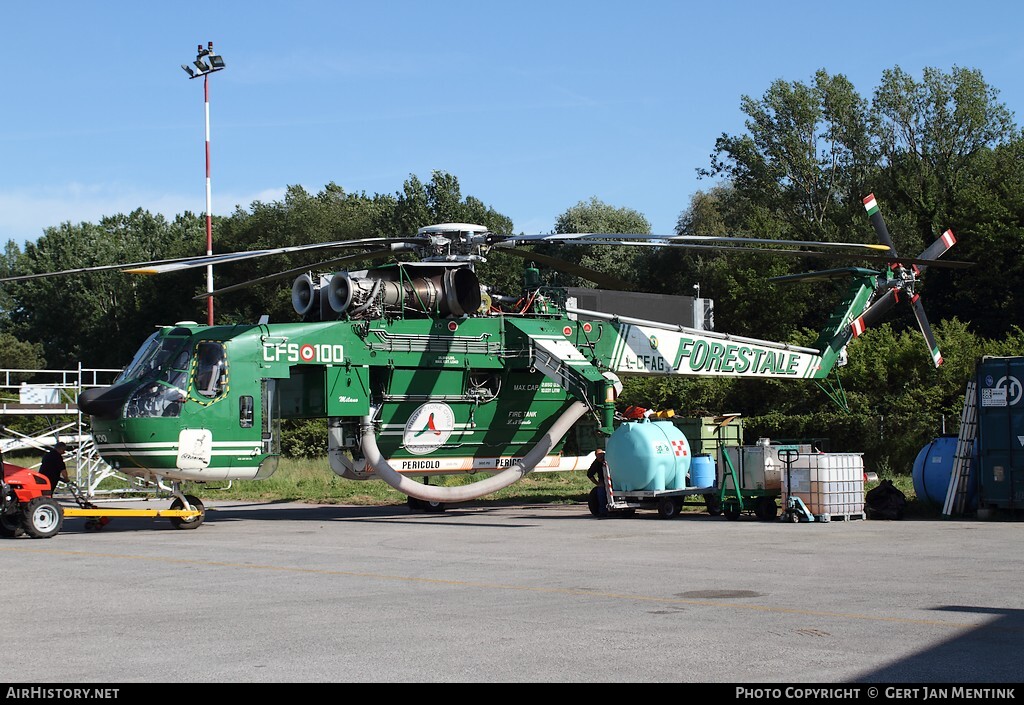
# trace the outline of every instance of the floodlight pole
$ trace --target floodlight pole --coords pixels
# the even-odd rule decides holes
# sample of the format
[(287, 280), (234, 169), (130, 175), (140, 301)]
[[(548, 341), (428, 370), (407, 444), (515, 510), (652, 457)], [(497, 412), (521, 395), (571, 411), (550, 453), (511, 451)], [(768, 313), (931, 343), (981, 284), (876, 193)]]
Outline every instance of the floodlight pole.
[[(186, 65), (181, 66), (189, 75), (190, 79), (203, 76), (204, 80), (205, 142), (205, 169), (206, 213), (207, 257), (212, 256), (212, 200), (211, 177), (210, 142), (209, 74), (222, 69), (226, 66), (222, 57), (213, 52), (213, 43), (209, 42), (207, 48), (198, 44), (197, 55), (193, 69)], [(214, 325), (213, 268), (212, 263), (207, 265), (207, 289), (208, 325)], [(208, 64), (204, 58), (209, 60)]]
[[(206, 203), (206, 220), (207, 256), (212, 256), (212, 209), (210, 155), (210, 120), (209, 97), (209, 73), (205, 73), (204, 78), (205, 139), (205, 158), (206, 174), (205, 181)], [(208, 325), (212, 326), (214, 321), (213, 276), (213, 264), (207, 264), (207, 277), (208, 309)]]

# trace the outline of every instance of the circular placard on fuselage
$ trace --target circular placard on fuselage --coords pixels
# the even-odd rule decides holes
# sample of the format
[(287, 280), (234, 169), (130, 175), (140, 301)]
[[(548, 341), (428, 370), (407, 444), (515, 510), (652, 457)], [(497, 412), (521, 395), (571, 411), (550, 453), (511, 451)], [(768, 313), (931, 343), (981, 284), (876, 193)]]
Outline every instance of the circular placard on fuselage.
[(425, 455), (431, 453), (448, 441), (454, 429), (454, 413), (450, 406), (444, 403), (430, 402), (422, 405), (413, 412), (406, 423), (403, 438), (403, 445), (406, 451), (415, 455)]

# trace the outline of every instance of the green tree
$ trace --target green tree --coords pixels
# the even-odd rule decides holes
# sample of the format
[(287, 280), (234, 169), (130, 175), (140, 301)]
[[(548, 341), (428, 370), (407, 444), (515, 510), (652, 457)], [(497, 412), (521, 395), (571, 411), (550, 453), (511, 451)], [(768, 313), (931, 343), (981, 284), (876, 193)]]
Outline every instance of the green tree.
[[(43, 352), (43, 346), (39, 343), (31, 343), (20, 340), (9, 332), (0, 332), (0, 369), (14, 369), (37, 370), (46, 368), (46, 362)], [(12, 382), (18, 383), (31, 379), (30, 374), (12, 376)]]
[[(49, 364), (59, 366), (117, 367), (125, 363), (153, 325), (196, 317), (200, 305), (181, 293), (197, 290), (202, 284), (202, 272), (188, 272), (153, 278), (110, 271), (24, 281), (8, 288), (11, 296), (8, 312), (11, 333), (22, 340), (41, 343)], [(52, 272), (75, 268), (170, 258), (195, 254), (195, 243), (200, 243), (201, 223), (197, 218), (180, 217), (173, 223), (140, 209), (131, 213), (105, 217), (98, 223), (65, 224), (47, 229), (36, 243), (28, 243), (11, 270), (20, 274)]]
[(879, 164), (884, 170), (884, 196), (902, 201), (910, 212), (917, 239), (908, 244), (895, 240), (902, 254), (913, 256), (930, 244), (937, 234), (936, 224), (950, 221), (956, 212), (952, 208), (957, 193), (976, 165), (975, 156), (1017, 137), (1011, 112), (997, 100), (998, 91), (986, 83), (980, 70), (955, 67), (948, 74), (936, 68), (925, 68), (920, 83), (898, 67), (884, 71), (872, 102), (871, 131), (878, 146)]
[(747, 115), (745, 135), (723, 134), (716, 142), (710, 168), (697, 170), (704, 177), (724, 177), (756, 207), (772, 214), (786, 225), (785, 235), (796, 239), (836, 241), (848, 240), (853, 234), (850, 227), (858, 204), (874, 171), (876, 158), (868, 133), (868, 105), (843, 75), (832, 76), (820, 69), (811, 83), (775, 81), (760, 99), (742, 96), (740, 109)]
[[(631, 208), (610, 206), (594, 196), (588, 201), (580, 201), (557, 217), (554, 232), (560, 234), (585, 233), (610, 234), (650, 234), (650, 223), (643, 214)], [(642, 247), (629, 246), (579, 245), (542, 244), (536, 247), (537, 252), (580, 265), (604, 274), (611, 275), (634, 286), (640, 279), (638, 274), (644, 255)], [(561, 285), (591, 287), (595, 285), (593, 281), (565, 274), (555, 275), (554, 280)]]

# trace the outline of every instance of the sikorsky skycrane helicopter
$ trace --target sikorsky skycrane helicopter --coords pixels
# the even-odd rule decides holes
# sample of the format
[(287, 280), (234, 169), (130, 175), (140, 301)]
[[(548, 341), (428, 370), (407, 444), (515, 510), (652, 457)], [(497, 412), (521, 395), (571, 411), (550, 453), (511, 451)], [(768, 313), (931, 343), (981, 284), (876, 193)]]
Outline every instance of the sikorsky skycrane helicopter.
[[(213, 295), (276, 278), (295, 277), (291, 300), (301, 322), (205, 326), (190, 321), (162, 327), (150, 335), (112, 386), (82, 392), (77, 403), (90, 416), (96, 444), (105, 460), (125, 473), (174, 484), (175, 506), (189, 508), (199, 501), (180, 492), (180, 482), (267, 478), (276, 470), (280, 451), (280, 421), (292, 418), (327, 418), (331, 469), (349, 479), (379, 478), (410, 497), (410, 505), (426, 508), (477, 498), (509, 485), (536, 469), (584, 468), (587, 458), (561, 456), (564, 436), (577, 420), (590, 414), (602, 434), (611, 434), (622, 375), (700, 375), (822, 380), (843, 360), (848, 342), (880, 319), (901, 296), (908, 296), (936, 366), (942, 361), (914, 286), (927, 266), (968, 266), (968, 262), (936, 262), (956, 241), (948, 230), (917, 258), (899, 258), (872, 195), (864, 203), (881, 244), (794, 242), (748, 238), (598, 234), (497, 235), (478, 225), (453, 223), (422, 227), (415, 236), (354, 240), (182, 259), (87, 268), (4, 280), (109, 269), (152, 274), (285, 253), (360, 250), (316, 265), (331, 273), (314, 275), (308, 267), (217, 291)], [(787, 282), (850, 278), (849, 288), (813, 347), (802, 347), (573, 307), (563, 290), (541, 286), (537, 270), (527, 267), (523, 296), (506, 296), (481, 284), (474, 268), (493, 249), (556, 266), (601, 284), (608, 276), (518, 247), (551, 242), (752, 251), (814, 256), (829, 252), (886, 263), (881, 271), (852, 267), (779, 278)], [(418, 482), (412, 477), (479, 472), (485, 478), (464, 486), (446, 487)], [(394, 262), (358, 271), (340, 269), (355, 262), (388, 258), (401, 253), (413, 253), (419, 261)]]

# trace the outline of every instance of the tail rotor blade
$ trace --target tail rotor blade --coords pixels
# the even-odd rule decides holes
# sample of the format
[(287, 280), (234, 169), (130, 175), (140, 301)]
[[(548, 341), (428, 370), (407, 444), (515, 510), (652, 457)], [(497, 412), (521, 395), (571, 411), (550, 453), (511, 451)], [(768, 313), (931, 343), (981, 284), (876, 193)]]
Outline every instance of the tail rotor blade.
[(893, 288), (884, 295), (869, 306), (860, 317), (853, 321), (850, 327), (852, 335), (855, 338), (861, 335), (867, 329), (874, 326), (899, 300), (899, 289)]
[[(917, 259), (926, 260), (934, 260), (940, 257), (956, 243), (956, 239), (951, 229), (948, 229), (925, 250), (921, 253)], [(918, 272), (922, 272), (926, 269), (928, 265), (924, 264), (916, 267)]]
[(886, 225), (878, 207), (874, 194), (870, 194), (863, 199), (864, 206), (869, 216), (870, 221), (876, 232), (877, 237), (881, 243), (887, 246), (894, 257), (898, 256), (892, 240), (890, 236)]
[(929, 324), (919, 295), (915, 294), (912, 298), (911, 301), (918, 324), (928, 346), (929, 352), (932, 358), (936, 368), (942, 365), (943, 359)]

